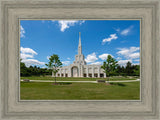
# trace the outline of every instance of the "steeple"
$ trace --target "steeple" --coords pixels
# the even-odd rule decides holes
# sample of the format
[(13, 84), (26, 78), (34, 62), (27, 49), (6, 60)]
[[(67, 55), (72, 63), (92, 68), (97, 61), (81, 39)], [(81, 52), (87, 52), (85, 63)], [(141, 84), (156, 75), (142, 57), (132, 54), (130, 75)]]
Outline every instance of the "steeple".
[[(83, 56), (82, 51), (81, 38), (81, 33), (79, 31), (79, 38), (78, 51), (78, 55), (75, 55), (75, 62), (74, 60), (73, 64), (86, 65), (86, 63), (84, 55)], [(79, 74), (81, 74), (80, 72)], [(80, 70), (79, 69), (79, 71), (80, 71)]]
[(81, 41), (81, 32), (79, 32), (79, 40), (78, 51), (78, 55), (81, 55), (82, 54), (82, 50)]

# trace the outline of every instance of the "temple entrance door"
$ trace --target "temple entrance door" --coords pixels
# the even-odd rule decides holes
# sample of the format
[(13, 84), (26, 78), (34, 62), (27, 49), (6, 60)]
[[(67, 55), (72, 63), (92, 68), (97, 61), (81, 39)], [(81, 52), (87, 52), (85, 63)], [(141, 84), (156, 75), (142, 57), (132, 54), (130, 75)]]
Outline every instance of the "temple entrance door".
[(78, 67), (74, 66), (73, 68), (72, 66), (72, 77), (78, 77)]

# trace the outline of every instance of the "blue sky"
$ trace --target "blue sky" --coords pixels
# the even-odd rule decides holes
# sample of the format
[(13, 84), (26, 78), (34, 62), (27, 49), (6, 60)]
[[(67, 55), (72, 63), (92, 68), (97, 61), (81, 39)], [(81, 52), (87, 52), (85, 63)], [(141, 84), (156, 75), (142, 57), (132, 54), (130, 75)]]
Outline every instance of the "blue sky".
[(62, 20), (58, 21), (48, 20), (20, 20), (20, 38), (21, 52), (20, 50), (22, 60), (27, 66), (36, 65), (41, 67), (45, 67), (45, 63), (48, 63), (48, 57), (54, 54), (58, 54), (64, 66), (73, 63), (75, 56), (78, 52), (79, 32), (81, 32), (82, 52), (84, 54), (87, 64), (102, 64), (105, 59), (107, 58), (108, 54), (112, 55), (118, 62), (121, 65), (125, 65), (129, 60), (133, 64), (139, 64), (140, 48), (140, 20)]

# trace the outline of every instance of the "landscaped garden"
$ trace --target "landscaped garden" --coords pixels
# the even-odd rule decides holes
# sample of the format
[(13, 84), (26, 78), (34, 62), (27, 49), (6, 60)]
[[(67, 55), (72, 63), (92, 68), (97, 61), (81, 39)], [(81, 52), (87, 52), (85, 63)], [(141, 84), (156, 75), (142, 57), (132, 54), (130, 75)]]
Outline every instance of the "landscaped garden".
[[(56, 77), (57, 81), (95, 81), (99, 79), (102, 80), (108, 80), (105, 78), (86, 78), (78, 77), (80, 78), (68, 77), (57, 77), (57, 79)], [(28, 77), (21, 77), (21, 80), (25, 79), (34, 80), (53, 80), (54, 82), (54, 77), (48, 76), (30, 76)], [(127, 80), (135, 80), (139, 78), (138, 76), (125, 76), (127, 77), (121, 76), (112, 76), (114, 77), (110, 77), (111, 82), (112, 81)]]
[[(53, 80), (53, 82), (21, 82), (20, 87), (20, 96), (21, 100), (139, 100), (140, 98), (140, 83), (139, 81), (133, 82), (120, 82), (110, 83), (110, 86), (105, 83), (85, 83), (77, 82), (79, 83), (69, 82), (57, 82), (60, 84), (54, 85), (53, 83), (55, 78), (51, 77), (21, 77), (21, 79), (41, 80)], [(97, 78), (57, 78), (58, 81), (90, 81), (97, 80)], [(117, 80), (121, 81), (128, 80), (138, 79), (135, 77), (111, 77), (110, 79), (111, 81)], [(101, 79), (106, 79), (104, 78), (98, 78)]]
[[(140, 98), (140, 89), (139, 70), (139, 66), (137, 65), (132, 65), (129, 61), (126, 65), (126, 67), (122, 67), (116, 63), (119, 63), (110, 55), (108, 55), (106, 62), (103, 62), (102, 68), (106, 74), (106, 78), (101, 78), (73, 77), (56, 77), (57, 72), (62, 65), (61, 61), (59, 59), (58, 55), (54, 54), (48, 59), (50, 60), (48, 64), (45, 65), (48, 67), (48, 70), (36, 67), (26, 67), (24, 63), (21, 63), (21, 77), (20, 92), (20, 96), (21, 100), (139, 100)], [(51, 77), (51, 72), (55, 77)], [(49, 70), (53, 70), (51, 71), (47, 71)], [(37, 76), (32, 76), (35, 75)]]

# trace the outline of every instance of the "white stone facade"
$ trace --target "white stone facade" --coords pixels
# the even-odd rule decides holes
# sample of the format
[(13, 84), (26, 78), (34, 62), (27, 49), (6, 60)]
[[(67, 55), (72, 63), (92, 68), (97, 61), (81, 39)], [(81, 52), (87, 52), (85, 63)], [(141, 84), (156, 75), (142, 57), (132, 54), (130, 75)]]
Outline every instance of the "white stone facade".
[(79, 32), (79, 40), (78, 51), (78, 55), (75, 55), (75, 61), (72, 63), (74, 64), (70, 64), (69, 66), (64, 66), (60, 68), (59, 69), (58, 73), (55, 75), (58, 77), (90, 77), (95, 78), (106, 77), (106, 74), (102, 71), (104, 71), (101, 67), (101, 65), (87, 65), (85, 59), (84, 55), (82, 53), (81, 39), (80, 35), (81, 36)]

